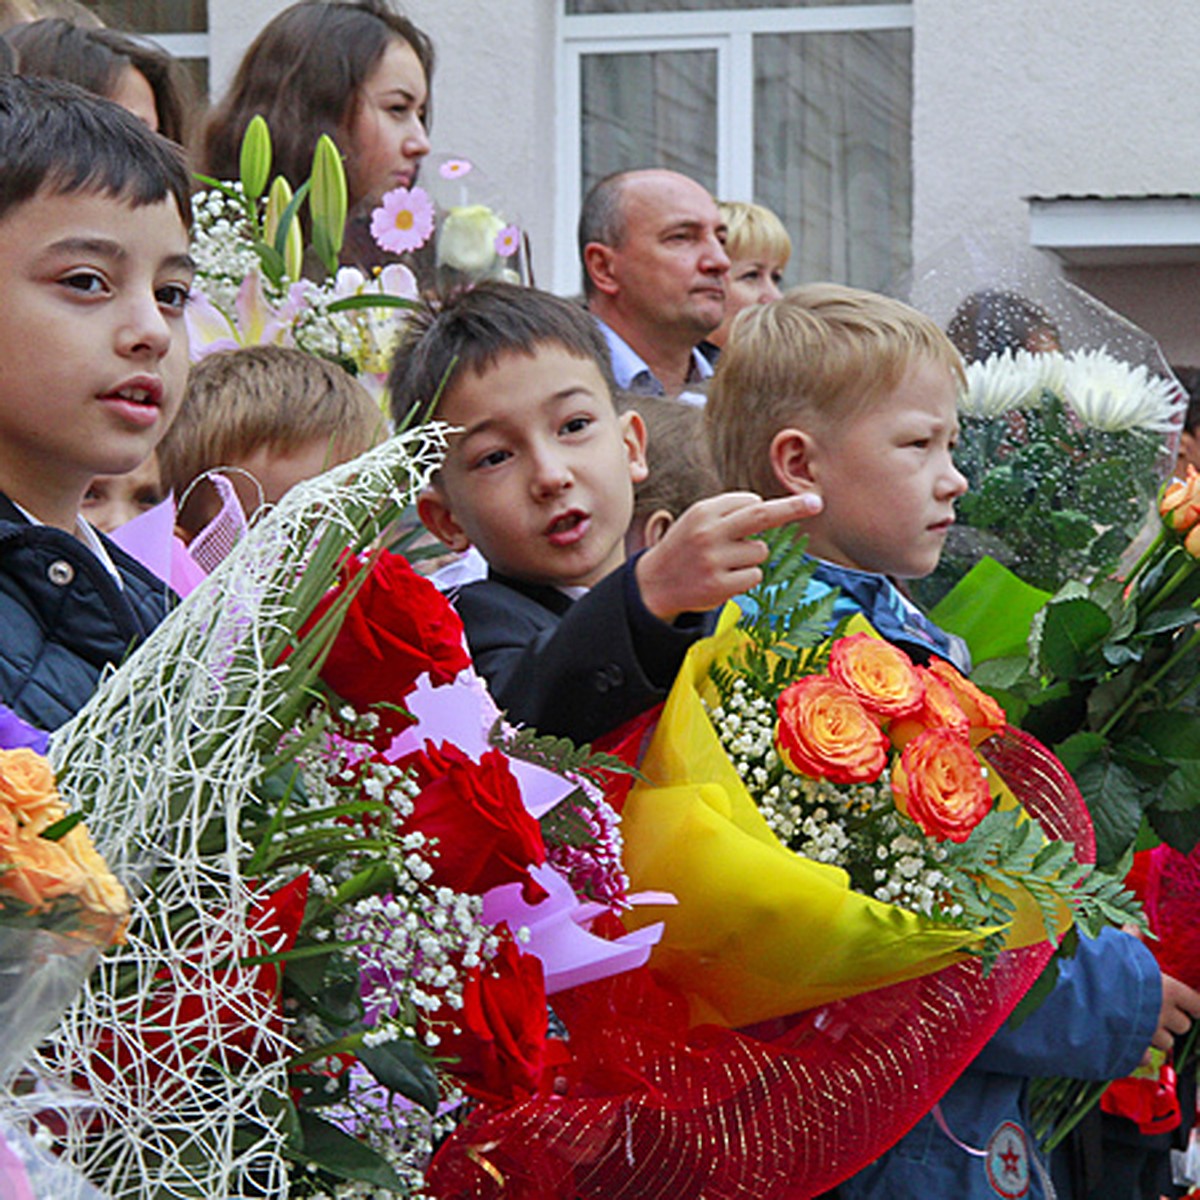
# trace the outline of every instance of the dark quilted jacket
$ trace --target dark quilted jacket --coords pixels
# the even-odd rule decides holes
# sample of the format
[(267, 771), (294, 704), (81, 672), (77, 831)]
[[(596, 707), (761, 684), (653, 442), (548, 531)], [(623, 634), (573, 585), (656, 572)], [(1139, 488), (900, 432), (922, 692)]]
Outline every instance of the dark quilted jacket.
[(105, 545), (124, 582), (123, 590), (87, 546), (62, 530), (30, 524), (5, 496), (0, 495), (0, 700), (37, 727), (50, 730), (64, 723), (80, 709), (95, 691), (101, 672), (109, 663), (116, 664), (163, 619), (174, 596), (162, 582), (109, 541)]

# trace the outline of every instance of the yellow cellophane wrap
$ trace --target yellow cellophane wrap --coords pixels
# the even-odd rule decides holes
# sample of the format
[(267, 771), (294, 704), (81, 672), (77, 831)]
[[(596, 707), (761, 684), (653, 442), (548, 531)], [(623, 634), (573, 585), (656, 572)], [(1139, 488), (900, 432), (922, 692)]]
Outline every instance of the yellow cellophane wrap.
[[(702, 701), (717, 701), (708, 673), (714, 661), (727, 659), (744, 641), (735, 606), (728, 605), (713, 636), (698, 642), (687, 655), (640, 768), (645, 780), (633, 786), (623, 812), (624, 859), (633, 889), (673, 892), (678, 906), (637, 906), (625, 919), (632, 926), (663, 920), (666, 930), (650, 961), (688, 996), (692, 1021), (738, 1027), (803, 1010), (936, 971), (955, 962), (988, 931), (949, 928), (851, 890), (845, 871), (800, 857), (781, 844), (766, 823), (718, 740)], [(1007, 949), (1046, 939), (1042, 920), (1031, 898), (1022, 891), (1017, 898), (1017, 915), (1006, 935)], [(988, 773), (1003, 806), (1017, 803), (995, 772)], [(1070, 920), (1064, 909), (1060, 934)]]

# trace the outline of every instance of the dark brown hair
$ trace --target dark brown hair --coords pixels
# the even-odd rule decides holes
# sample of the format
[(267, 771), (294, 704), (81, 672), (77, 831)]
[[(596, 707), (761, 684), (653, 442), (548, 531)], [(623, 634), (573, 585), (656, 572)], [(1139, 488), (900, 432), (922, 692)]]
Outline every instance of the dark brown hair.
[[(234, 179), (238, 176), (241, 139), (250, 120), (261, 113), (269, 125), (273, 146), (273, 173), (283, 175), (295, 189), (308, 178), (317, 141), (323, 133), (342, 141), (363, 85), (393, 40), (398, 39), (411, 46), (431, 84), (434, 64), (433, 43), (411, 21), (392, 10), (385, 0), (303, 0), (280, 13), (262, 29), (243, 57), (228, 93), (210, 116), (204, 137), (203, 171), (219, 179)], [(431, 104), (426, 102), (425, 125), (430, 125)]]
[(393, 416), (398, 425), (435, 416), (434, 403), (456, 374), (467, 371), (478, 374), (494, 366), (501, 356), (513, 352), (533, 356), (542, 345), (557, 345), (576, 357), (594, 361), (613, 396), (616, 390), (608, 347), (593, 318), (576, 304), (541, 290), (488, 280), (441, 301), (428, 300), (410, 316), (400, 337), (387, 383)]
[(186, 144), (187, 124), (195, 103), (189, 77), (170, 55), (151, 44), (108, 28), (85, 28), (65, 19), (44, 19), (13, 27), (3, 37), (16, 53), (18, 74), (65, 80), (108, 99), (117, 88), (122, 70), (132, 67), (145, 77), (153, 93), (160, 134), (179, 144)]

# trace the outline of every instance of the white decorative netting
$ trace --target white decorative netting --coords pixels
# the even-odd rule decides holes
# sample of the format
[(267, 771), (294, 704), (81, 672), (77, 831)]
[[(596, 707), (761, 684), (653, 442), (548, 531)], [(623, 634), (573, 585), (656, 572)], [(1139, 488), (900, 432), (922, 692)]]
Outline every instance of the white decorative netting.
[(222, 566), (172, 614), (126, 665), (106, 679), (89, 705), (53, 738), (51, 753), (67, 803), (85, 808), (97, 847), (135, 896), (127, 944), (106, 957), (33, 1065), (42, 1082), (37, 1093), (15, 1087), (0, 1096), (0, 1116), (16, 1124), (34, 1114), (58, 1136), (65, 1158), (115, 1200), (287, 1196), (289, 1184), (283, 1155), (287, 1059), (296, 1053), (296, 1041), (253, 969), (228, 970), (233, 961), (275, 950), (260, 900), (265, 890), (286, 882), (287, 874), (251, 878), (244, 872), (251, 848), (240, 844), (243, 808), (253, 800), (250, 787), (308, 703), (296, 683), (311, 667), (302, 651), (281, 662), (294, 633), (336, 578), (342, 552), (361, 550), (386, 533), (443, 457), (444, 428), (427, 425), (293, 490), (251, 530)]

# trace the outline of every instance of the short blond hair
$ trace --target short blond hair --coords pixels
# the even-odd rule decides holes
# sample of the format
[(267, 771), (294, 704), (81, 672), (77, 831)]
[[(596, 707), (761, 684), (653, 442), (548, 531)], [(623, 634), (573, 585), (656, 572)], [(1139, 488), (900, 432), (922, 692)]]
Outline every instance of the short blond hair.
[(345, 461), (367, 450), (386, 434), (386, 422), (380, 408), (361, 384), (338, 365), (296, 349), (267, 345), (233, 349), (211, 354), (192, 367), (178, 415), (157, 449), (164, 486), (181, 498), (193, 481), (211, 470), (244, 460), (265, 446), (287, 454), (316, 439), (328, 438), (337, 461)]
[(725, 250), (731, 260), (742, 260), (762, 258), (786, 266), (793, 250), (791, 238), (779, 217), (770, 209), (754, 203), (735, 201), (720, 201), (718, 207), (726, 228)]
[(945, 334), (929, 317), (898, 301), (877, 294), (825, 282), (794, 288), (778, 301), (746, 308), (736, 318), (710, 386), (705, 425), (723, 487), (752, 490), (768, 498), (783, 492), (769, 459), (774, 435), (785, 428), (823, 425), (852, 416), (897, 388), (916, 358), (946, 367), (962, 387), (964, 378), (961, 356)]

